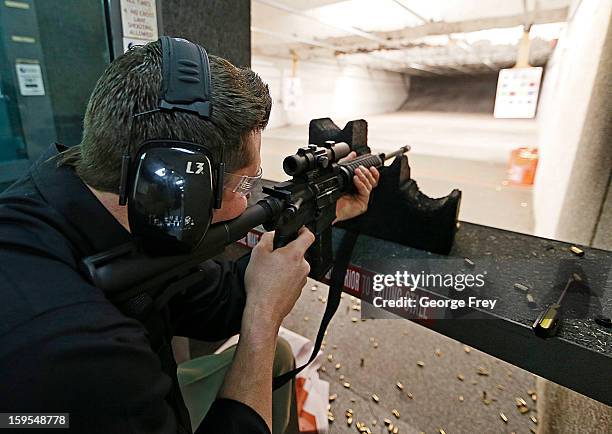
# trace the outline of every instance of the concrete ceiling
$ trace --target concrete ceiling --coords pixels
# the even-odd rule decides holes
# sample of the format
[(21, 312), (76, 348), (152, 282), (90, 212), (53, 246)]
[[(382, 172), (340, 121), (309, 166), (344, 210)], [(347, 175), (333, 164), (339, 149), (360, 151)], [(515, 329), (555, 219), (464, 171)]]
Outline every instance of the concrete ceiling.
[(418, 75), (476, 74), (511, 66), (515, 63), (517, 48), (524, 24), (531, 25), (530, 63), (535, 66), (545, 63), (553, 50), (556, 39), (563, 30), (571, 0), (427, 0), (342, 0), (252, 0), (252, 47), (254, 56), (290, 57), (294, 55), (303, 60), (334, 61), (345, 64), (355, 64)]

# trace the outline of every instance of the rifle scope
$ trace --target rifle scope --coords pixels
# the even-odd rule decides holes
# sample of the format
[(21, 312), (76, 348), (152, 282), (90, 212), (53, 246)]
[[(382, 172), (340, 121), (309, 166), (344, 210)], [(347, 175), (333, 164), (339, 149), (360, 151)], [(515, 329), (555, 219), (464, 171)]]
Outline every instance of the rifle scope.
[(326, 147), (320, 147), (311, 144), (306, 147), (300, 148), (295, 155), (286, 157), (283, 162), (283, 169), (288, 176), (298, 176), (317, 168), (326, 168), (331, 164), (348, 155), (351, 151), (348, 144), (341, 142), (339, 143), (331, 144)]

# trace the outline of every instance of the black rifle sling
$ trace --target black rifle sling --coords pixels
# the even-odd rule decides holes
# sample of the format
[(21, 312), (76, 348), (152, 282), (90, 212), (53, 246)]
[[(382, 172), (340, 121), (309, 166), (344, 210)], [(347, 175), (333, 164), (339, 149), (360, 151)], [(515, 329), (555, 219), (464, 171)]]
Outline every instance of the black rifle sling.
[(290, 371), (273, 378), (273, 390), (280, 388), (294, 377), (313, 361), (316, 357), (320, 349), (325, 333), (330, 322), (336, 312), (340, 302), (342, 291), (347, 270), (357, 238), (359, 233), (355, 231), (346, 231), (340, 243), (339, 247), (331, 274), (328, 294), (326, 308), (321, 321), (312, 353), (307, 363)]

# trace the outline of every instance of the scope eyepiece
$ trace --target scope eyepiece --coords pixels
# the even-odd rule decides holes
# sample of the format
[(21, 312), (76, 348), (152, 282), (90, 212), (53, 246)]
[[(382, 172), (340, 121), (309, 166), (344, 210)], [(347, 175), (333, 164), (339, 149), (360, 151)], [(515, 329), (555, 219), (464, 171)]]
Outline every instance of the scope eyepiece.
[(308, 170), (311, 165), (308, 160), (308, 156), (302, 156), (295, 154), (296, 155), (286, 157), (283, 162), (283, 169), (287, 175), (293, 176), (304, 172)]
[(315, 145), (308, 145), (308, 147), (300, 148), (296, 154), (285, 158), (283, 162), (283, 169), (288, 176), (298, 176), (315, 169), (320, 168), (325, 168), (329, 167), (331, 163), (335, 163), (342, 158), (346, 156), (350, 153), (350, 148), (348, 144), (341, 142), (340, 143), (330, 144), (325, 147), (319, 147)]

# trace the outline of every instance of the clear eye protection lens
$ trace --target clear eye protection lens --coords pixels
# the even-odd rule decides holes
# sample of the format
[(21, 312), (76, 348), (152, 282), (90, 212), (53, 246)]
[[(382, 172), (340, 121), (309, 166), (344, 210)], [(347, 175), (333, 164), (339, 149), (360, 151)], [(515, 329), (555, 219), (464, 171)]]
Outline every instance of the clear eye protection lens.
[(224, 188), (240, 195), (241, 196), (245, 196), (249, 194), (258, 184), (262, 177), (262, 169), (260, 168), (256, 176), (237, 175), (232, 173), (226, 172), (224, 174)]

